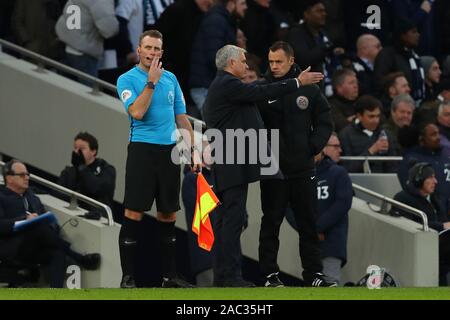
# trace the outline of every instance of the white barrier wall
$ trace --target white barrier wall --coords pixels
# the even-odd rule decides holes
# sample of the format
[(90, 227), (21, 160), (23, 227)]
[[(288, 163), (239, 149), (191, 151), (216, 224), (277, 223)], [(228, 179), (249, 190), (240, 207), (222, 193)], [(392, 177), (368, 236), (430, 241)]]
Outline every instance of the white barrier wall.
[(77, 216), (86, 213), (84, 209), (72, 210), (67, 208), (68, 203), (49, 195), (38, 195), (45, 207), (56, 215), (60, 226), (62, 226), (61, 235), (72, 244), (71, 249), (82, 254), (91, 253), (101, 253), (101, 263), (99, 269), (95, 270), (85, 270), (81, 269), (81, 288), (117, 288), (119, 287), (122, 274), (120, 264), (120, 259), (118, 247), (118, 241), (120, 225), (116, 224), (113, 226), (106, 225), (106, 217), (98, 221), (85, 219)]

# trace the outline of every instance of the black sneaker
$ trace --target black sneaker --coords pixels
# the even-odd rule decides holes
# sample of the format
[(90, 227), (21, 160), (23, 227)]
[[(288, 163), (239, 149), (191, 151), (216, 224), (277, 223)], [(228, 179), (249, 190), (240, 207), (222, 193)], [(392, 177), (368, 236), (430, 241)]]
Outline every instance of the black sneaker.
[(278, 278), (278, 271), (277, 273), (273, 273), (266, 277), (265, 287), (284, 287), (284, 285), (282, 281)]
[(172, 279), (167, 278), (163, 278), (162, 287), (163, 288), (195, 288), (195, 286), (191, 284), (186, 281), (179, 278), (170, 278)]
[(337, 287), (337, 283), (333, 281), (326, 280), (325, 275), (321, 273), (314, 273), (311, 279), (305, 279), (305, 285), (308, 287)]
[(128, 289), (132, 289), (137, 287), (136, 286), (133, 276), (129, 275), (123, 275), (120, 285), (120, 288)]
[(84, 269), (89, 270), (95, 270), (99, 268), (100, 264), (101, 258), (100, 254), (96, 253), (91, 253), (93, 254), (87, 254), (82, 257), (81, 265)]
[(232, 280), (225, 280), (223, 284), (223, 287), (245, 287), (249, 288), (256, 287), (256, 286), (253, 282), (247, 281), (243, 279), (234, 279)]

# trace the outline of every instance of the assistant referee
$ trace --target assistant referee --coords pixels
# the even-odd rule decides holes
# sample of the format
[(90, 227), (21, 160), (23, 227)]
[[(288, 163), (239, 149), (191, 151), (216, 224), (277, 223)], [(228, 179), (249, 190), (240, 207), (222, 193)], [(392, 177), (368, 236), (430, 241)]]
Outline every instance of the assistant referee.
[[(125, 184), (125, 195), (124, 199), (125, 215), (119, 237), (119, 243), (122, 271), (123, 275), (120, 286), (124, 288), (131, 288), (136, 287), (133, 274), (136, 257), (138, 226), (143, 217), (144, 211), (150, 210), (156, 198), (157, 216), (162, 257), (162, 287), (193, 287), (188, 283), (176, 277), (176, 270), (175, 229), (176, 213), (180, 208), (179, 203), (180, 181), (180, 166), (172, 161), (171, 152), (175, 145), (174, 131), (178, 128), (188, 131), (193, 146), (193, 131), (186, 114), (186, 106), (180, 86), (174, 74), (162, 69), (161, 57), (162, 53), (163, 35), (157, 30), (147, 30), (140, 37), (137, 52), (139, 59), (139, 64), (118, 78), (117, 85), (118, 94), (129, 116), (130, 122), (130, 129)], [(195, 164), (193, 170), (199, 167)]]

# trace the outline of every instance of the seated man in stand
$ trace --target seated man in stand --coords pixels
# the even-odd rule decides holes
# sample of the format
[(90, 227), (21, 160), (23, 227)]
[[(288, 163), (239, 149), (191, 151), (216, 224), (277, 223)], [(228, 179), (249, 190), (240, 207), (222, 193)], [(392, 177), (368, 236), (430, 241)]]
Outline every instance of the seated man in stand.
[(10, 160), (3, 168), (3, 175), (5, 186), (0, 186), (0, 260), (14, 265), (29, 264), (39, 264), (47, 267), (50, 287), (63, 288), (66, 269), (66, 255), (87, 270), (94, 270), (98, 268), (100, 263), (100, 257), (98, 253), (82, 255), (70, 249), (70, 244), (62, 239), (54, 225), (47, 224), (43, 222), (32, 224), (19, 231), (14, 231), (15, 222), (25, 220), (32, 220), (47, 211), (39, 199), (29, 188), (29, 173), (25, 165), (17, 160)]
[[(78, 192), (105, 204), (112, 208), (115, 186), (116, 172), (115, 168), (106, 161), (97, 157), (99, 148), (97, 139), (92, 135), (86, 132), (81, 132), (75, 135), (71, 161), (72, 166), (67, 166), (61, 173), (59, 179), (58, 184)], [(90, 211), (87, 217), (94, 219), (100, 219), (101, 213), (97, 208)]]
[[(398, 201), (424, 212), (428, 219), (428, 223), (429, 227), (439, 232), (450, 229), (450, 224), (448, 216), (440, 201), (439, 196), (435, 191), (438, 182), (435, 174), (435, 170), (431, 164), (426, 162), (420, 162), (415, 164), (409, 169), (407, 182), (403, 190), (398, 193), (394, 196), (394, 200)], [(447, 275), (450, 270), (450, 263), (449, 240), (448, 235), (440, 235), (439, 244), (439, 263), (440, 285), (447, 285)], [(402, 215), (421, 224), (421, 219), (415, 215), (394, 206), (391, 210), (392, 215)]]

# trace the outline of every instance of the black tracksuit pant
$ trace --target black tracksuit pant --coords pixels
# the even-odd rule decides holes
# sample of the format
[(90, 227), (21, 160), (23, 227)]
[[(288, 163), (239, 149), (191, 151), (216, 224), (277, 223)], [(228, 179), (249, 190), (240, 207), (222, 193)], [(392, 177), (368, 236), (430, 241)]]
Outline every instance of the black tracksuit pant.
[(239, 186), (233, 187), (218, 193), (218, 197), (222, 204), (216, 209), (214, 225), (215, 242), (214, 247), (215, 253), (213, 262), (214, 282), (215, 286), (229, 285), (242, 280), (242, 259), (240, 239), (244, 227), (246, 216), (246, 205), (248, 185), (244, 184)]
[(316, 229), (315, 216), (317, 209), (317, 186), (315, 178), (307, 177), (285, 180), (263, 180), (260, 182), (261, 194), (261, 199), (263, 214), (261, 225), (259, 241), (259, 259), (261, 272), (265, 276), (279, 271), (279, 267), (277, 263), (277, 258), (279, 247), (279, 233), (280, 227), (285, 215), (286, 208), (290, 206), (293, 210), (296, 223), (298, 227), (299, 239), (299, 251), (303, 268), (303, 278), (311, 278), (313, 273), (318, 272), (322, 272), (322, 266), (320, 254), (319, 240)]

